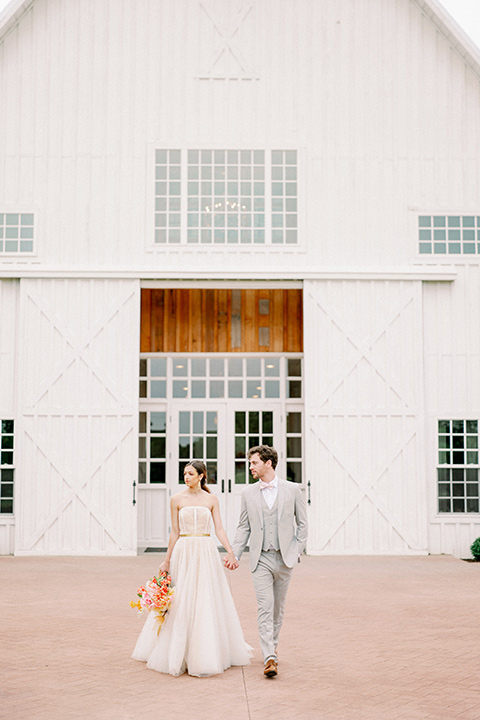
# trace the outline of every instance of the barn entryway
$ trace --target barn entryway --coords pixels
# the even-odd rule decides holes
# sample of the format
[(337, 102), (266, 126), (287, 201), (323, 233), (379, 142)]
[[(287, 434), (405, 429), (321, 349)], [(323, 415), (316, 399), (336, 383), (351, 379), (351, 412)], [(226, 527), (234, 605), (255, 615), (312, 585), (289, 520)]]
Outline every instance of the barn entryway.
[(144, 288), (142, 292), (140, 382), (138, 506), (138, 540), (140, 548), (165, 547), (170, 529), (169, 498), (183, 488), (183, 469), (189, 458), (201, 459), (207, 463), (210, 490), (218, 495), (223, 519), (229, 537), (233, 534), (239, 516), (241, 492), (251, 479), (245, 454), (249, 447), (262, 443), (274, 445), (279, 453), (278, 475), (303, 484), (303, 317), (301, 288), (220, 289)]

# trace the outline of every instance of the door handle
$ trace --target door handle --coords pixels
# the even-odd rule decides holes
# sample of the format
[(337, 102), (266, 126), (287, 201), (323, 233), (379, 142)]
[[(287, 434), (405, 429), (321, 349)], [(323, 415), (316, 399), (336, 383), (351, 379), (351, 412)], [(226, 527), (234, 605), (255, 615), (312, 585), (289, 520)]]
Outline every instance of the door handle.
[(222, 493), (224, 493), (224, 487), (225, 483), (224, 479), (222, 479), (221, 490)]
[(231, 479), (229, 479), (228, 482), (228, 492), (231, 493)]

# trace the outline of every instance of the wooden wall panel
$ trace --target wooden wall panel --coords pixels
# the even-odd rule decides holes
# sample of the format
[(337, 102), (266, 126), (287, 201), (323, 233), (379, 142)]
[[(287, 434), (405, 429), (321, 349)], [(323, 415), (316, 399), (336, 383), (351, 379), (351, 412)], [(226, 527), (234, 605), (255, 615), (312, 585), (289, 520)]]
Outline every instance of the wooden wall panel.
[(143, 289), (141, 293), (141, 335), (140, 352), (149, 352), (152, 346), (151, 329), (152, 324), (151, 305), (152, 290), (148, 289)]
[(229, 314), (231, 311), (231, 294), (229, 290), (218, 290), (213, 292), (215, 292), (218, 299), (217, 312), (217, 327), (218, 329), (217, 340), (219, 348), (228, 348), (228, 344), (230, 336), (229, 329)]
[(303, 322), (300, 324), (297, 320), (302, 310), (302, 304), (303, 300), (300, 292), (284, 291), (284, 338), (283, 342), (285, 347), (303, 347)]
[[(272, 352), (281, 352), (283, 349), (284, 319), (283, 315), (284, 297), (285, 291), (276, 291), (272, 293), (271, 298), (270, 311), (272, 319), (270, 338), (270, 347)], [(303, 316), (302, 318), (302, 326), (303, 324)], [(303, 308), (302, 310), (302, 317), (303, 315)]]
[(153, 321), (150, 330), (153, 346), (157, 348), (159, 344), (163, 344), (164, 322), (164, 296), (153, 294), (151, 301), (151, 309)]
[(190, 289), (143, 289), (141, 307), (141, 352), (303, 352), (303, 305), (302, 290), (273, 289), (251, 290)]

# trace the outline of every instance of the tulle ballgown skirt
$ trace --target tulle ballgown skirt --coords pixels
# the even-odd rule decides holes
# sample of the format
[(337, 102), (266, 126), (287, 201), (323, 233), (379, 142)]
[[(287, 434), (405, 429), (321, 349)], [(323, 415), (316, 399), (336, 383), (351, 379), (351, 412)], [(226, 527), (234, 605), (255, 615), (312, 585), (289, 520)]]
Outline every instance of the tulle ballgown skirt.
[(231, 666), (248, 665), (252, 649), (246, 644), (218, 550), (211, 537), (179, 537), (172, 555), (170, 571), (175, 592), (172, 605), (157, 636), (158, 623), (153, 612), (149, 612), (132, 655), (135, 660), (146, 661), (148, 668), (173, 675), (181, 675), (186, 671), (191, 675), (202, 677), (219, 674)]

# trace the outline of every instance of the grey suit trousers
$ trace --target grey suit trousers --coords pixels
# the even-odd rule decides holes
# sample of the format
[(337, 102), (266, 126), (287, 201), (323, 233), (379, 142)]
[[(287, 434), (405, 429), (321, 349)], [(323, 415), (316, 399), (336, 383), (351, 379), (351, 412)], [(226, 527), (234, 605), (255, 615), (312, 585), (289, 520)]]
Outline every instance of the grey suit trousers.
[(257, 618), (261, 649), (265, 661), (270, 658), (276, 658), (275, 650), (278, 644), (280, 630), (282, 625), (286, 601), (287, 592), (293, 569), (286, 566), (284, 562), (280, 551), (270, 550), (261, 552), (260, 558), (256, 568), (252, 573), (253, 582), (257, 600)]

